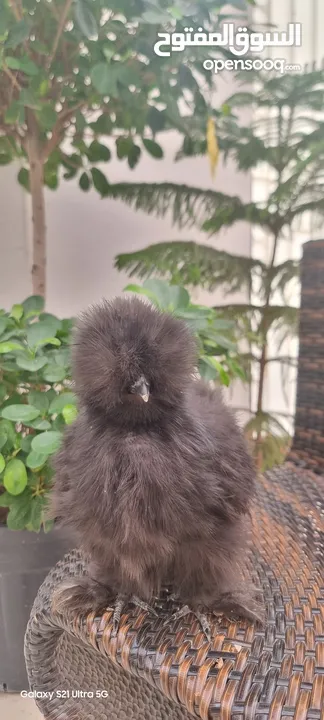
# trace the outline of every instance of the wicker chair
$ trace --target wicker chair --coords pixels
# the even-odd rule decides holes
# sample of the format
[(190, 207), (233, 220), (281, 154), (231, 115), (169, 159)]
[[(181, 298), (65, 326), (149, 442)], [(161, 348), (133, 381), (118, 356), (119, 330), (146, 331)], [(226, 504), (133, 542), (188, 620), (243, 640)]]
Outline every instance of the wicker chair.
[(253, 541), (250, 556), (251, 567), (261, 583), (267, 608), (266, 628), (261, 630), (246, 622), (213, 621), (213, 638), (211, 644), (206, 640), (192, 615), (169, 626), (163, 626), (166, 612), (171, 612), (166, 598), (161, 600), (159, 618), (153, 619), (144, 612), (130, 608), (123, 616), (117, 638), (111, 638), (111, 612), (107, 611), (100, 616), (76, 616), (72, 622), (51, 612), (50, 606), (53, 589), (57, 583), (68, 576), (83, 573), (84, 567), (80, 554), (73, 550), (50, 573), (38, 593), (26, 632), (25, 655), (31, 690), (41, 694), (36, 702), (47, 720), (134, 720), (181, 720), (192, 718), (231, 720), (278, 720), (285, 717), (294, 720), (324, 720), (324, 387), (324, 323), (324, 240), (305, 244), (302, 268), (302, 302), (300, 332), (300, 350), (295, 437), (288, 463), (260, 477), (257, 500), (253, 514)]

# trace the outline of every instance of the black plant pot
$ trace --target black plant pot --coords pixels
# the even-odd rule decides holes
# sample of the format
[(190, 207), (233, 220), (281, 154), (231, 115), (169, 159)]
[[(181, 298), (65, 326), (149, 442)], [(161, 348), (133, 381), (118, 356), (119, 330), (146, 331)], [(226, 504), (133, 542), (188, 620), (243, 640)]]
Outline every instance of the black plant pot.
[(72, 543), (67, 534), (55, 528), (49, 534), (9, 530), (6, 526), (0, 525), (0, 691), (18, 692), (24, 689), (28, 689), (28, 683), (23, 652), (24, 644), (24, 634), (32, 606), (38, 590), (46, 575), (56, 562), (72, 547)]

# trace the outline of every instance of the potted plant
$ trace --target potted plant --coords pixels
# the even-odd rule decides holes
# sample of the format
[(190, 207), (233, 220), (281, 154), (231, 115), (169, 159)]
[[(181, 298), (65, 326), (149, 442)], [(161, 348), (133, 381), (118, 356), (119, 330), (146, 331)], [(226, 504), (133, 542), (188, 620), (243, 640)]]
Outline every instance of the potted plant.
[(44, 298), (33, 295), (20, 304), (14, 305), (8, 313), (0, 309), (0, 535), (1, 542), (0, 569), (0, 686), (4, 690), (17, 691), (27, 687), (23, 651), (23, 638), (32, 603), (39, 587), (48, 571), (70, 546), (66, 532), (55, 530), (45, 517), (46, 505), (52, 477), (50, 458), (58, 447), (64, 426), (73, 420), (77, 412), (74, 395), (71, 390), (69, 340), (72, 323), (70, 319), (60, 320), (53, 315), (44, 312)]

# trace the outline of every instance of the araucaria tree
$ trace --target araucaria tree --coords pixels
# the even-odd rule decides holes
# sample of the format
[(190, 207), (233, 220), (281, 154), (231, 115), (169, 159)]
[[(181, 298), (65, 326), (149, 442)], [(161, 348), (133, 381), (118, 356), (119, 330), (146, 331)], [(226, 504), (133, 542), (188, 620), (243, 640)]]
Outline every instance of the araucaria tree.
[[(259, 77), (257, 91), (240, 91), (227, 100), (222, 118), (217, 117), (219, 145), (224, 158), (233, 157), (239, 170), (249, 172), (261, 164), (269, 171), (271, 180), (267, 197), (261, 202), (243, 202), (239, 197), (226, 195), (220, 192), (172, 184), (121, 184), (109, 187), (109, 194), (149, 213), (161, 216), (170, 211), (175, 225), (182, 228), (197, 226), (216, 236), (221, 228), (234, 226), (238, 221), (245, 221), (255, 228), (262, 228), (270, 247), (268, 262), (252, 257), (242, 257), (192, 242), (165, 242), (147, 247), (139, 252), (117, 256), (116, 266), (139, 278), (160, 275), (187, 286), (200, 286), (212, 290), (221, 285), (226, 292), (247, 289), (250, 299), (248, 303), (222, 306), (223, 312), (236, 320), (243, 336), (249, 340), (251, 350), (246, 355), (257, 378), (257, 400), (245, 430), (252, 441), (259, 466), (266, 467), (280, 460), (283, 448), (287, 447), (287, 425), (280, 415), (273, 415), (264, 410), (264, 393), (266, 370), (270, 363), (280, 362), (283, 368), (295, 361), (287, 352), (285, 340), (297, 330), (298, 310), (287, 303), (292, 283), (298, 282), (299, 262), (288, 257), (279, 259), (280, 242), (291, 234), (306, 213), (311, 214), (313, 223), (324, 221), (324, 124), (322, 112), (324, 104), (324, 72), (320, 70), (303, 74), (272, 77)], [(206, 144), (200, 134), (194, 142), (188, 137), (179, 156), (206, 152)], [(255, 109), (255, 120), (249, 125), (240, 125), (235, 113), (244, 106)], [(269, 338), (276, 351), (269, 352)]]
[[(95, 164), (110, 161), (110, 151), (102, 138), (114, 135), (118, 159), (127, 158), (130, 167), (134, 168), (143, 149), (159, 159), (164, 151), (154, 139), (156, 132), (173, 127), (183, 132), (183, 124), (178, 104), (186, 89), (190, 65), (197, 66), (198, 55), (189, 56), (185, 66), (183, 54), (177, 52), (169, 57), (159, 57), (153, 52), (158, 30), (180, 30), (187, 25), (212, 23), (216, 29), (221, 19), (219, 13), (226, 0), (187, 3), (181, 0), (174, 4), (167, 0), (107, 0), (1, 0), (0, 9), (0, 164), (5, 164), (18, 157), (21, 163), (18, 179), (31, 193), (33, 217), (33, 253), (32, 276), (34, 294), (46, 295), (46, 216), (43, 185), (55, 190), (63, 172), (65, 179), (77, 177), (81, 189), (86, 192), (92, 185), (103, 196), (107, 194), (108, 178)], [(206, 108), (197, 83), (194, 92), (197, 115)], [(233, 5), (242, 9), (247, 5), (244, 0), (233, 0)]]

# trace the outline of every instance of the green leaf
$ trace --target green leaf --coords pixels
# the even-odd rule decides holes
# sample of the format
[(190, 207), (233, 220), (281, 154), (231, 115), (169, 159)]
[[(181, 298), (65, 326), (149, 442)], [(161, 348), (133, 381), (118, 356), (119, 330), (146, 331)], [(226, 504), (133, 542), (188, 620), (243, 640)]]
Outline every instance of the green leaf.
[(115, 72), (112, 67), (109, 63), (100, 62), (93, 67), (90, 74), (91, 80), (96, 90), (102, 95), (111, 95), (114, 97), (118, 95), (117, 86), (117, 77)]
[(90, 40), (98, 40), (98, 29), (96, 20), (87, 3), (85, 0), (75, 0), (74, 5), (74, 12), (76, 23), (84, 36)]
[(51, 130), (55, 124), (57, 118), (57, 114), (53, 106), (45, 103), (37, 113), (37, 117), (42, 128), (46, 130)]
[(73, 423), (77, 417), (78, 415), (78, 411), (76, 406), (72, 404), (68, 404), (63, 408), (62, 413), (63, 416), (66, 424), (69, 425)]
[(107, 113), (104, 113), (98, 117), (96, 121), (90, 124), (91, 128), (98, 134), (110, 135), (113, 128), (113, 124), (111, 118)]
[(156, 158), (162, 158), (163, 156), (163, 151), (161, 147), (158, 143), (151, 139), (146, 138), (142, 138), (142, 141), (144, 146), (151, 156), (152, 156)]
[(154, 134), (165, 129), (166, 115), (164, 110), (159, 110), (153, 106), (148, 110), (147, 120), (147, 124), (151, 129)]
[(1, 413), (2, 417), (8, 420), (15, 422), (22, 422), (34, 420), (35, 418), (39, 416), (40, 412), (37, 408), (31, 405), (27, 405), (23, 404), (19, 405), (9, 405), (2, 410)]
[(35, 63), (26, 55), (20, 58), (7, 56), (5, 59), (5, 62), (8, 67), (13, 70), (19, 70), (30, 76), (36, 75), (39, 73), (39, 69)]
[(34, 345), (35, 349), (37, 349), (42, 346), (48, 345), (52, 345), (58, 347), (61, 345), (61, 341), (57, 338), (53, 337), (46, 337), (48, 338), (41, 339)]
[(153, 294), (156, 299), (156, 303), (160, 308), (164, 310), (169, 308), (172, 303), (172, 293), (171, 286), (165, 281), (158, 278), (150, 278), (143, 283), (143, 289), (148, 290)]
[(43, 373), (43, 378), (47, 381), (52, 383), (60, 382), (65, 379), (65, 369), (53, 363), (54, 364), (48, 364), (44, 372)]
[(39, 391), (35, 390), (30, 390), (28, 397), (28, 403), (29, 403), (39, 410), (41, 414), (46, 413), (49, 407), (49, 399), (46, 392)]
[(2, 454), (0, 452), (0, 473), (2, 473), (5, 467), (5, 460)]
[(102, 162), (109, 161), (111, 157), (111, 153), (108, 147), (104, 144), (100, 143), (95, 139), (89, 146), (87, 150), (86, 154), (90, 162)]
[(19, 45), (25, 41), (29, 36), (30, 30), (30, 26), (26, 19), (22, 19), (22, 20), (16, 23), (10, 28), (8, 36), (4, 46), (14, 49)]
[(13, 500), (13, 496), (9, 493), (6, 491), (5, 491), (0, 494), (0, 507), (9, 507)]
[(36, 372), (45, 366), (48, 362), (48, 358), (44, 357), (40, 357), (33, 359), (29, 359), (24, 356), (18, 355), (16, 359), (17, 366), (23, 369), (32, 372)]
[(10, 163), (12, 159), (12, 158), (11, 154), (7, 153), (0, 153), (0, 166), (6, 165)]
[(33, 295), (25, 299), (22, 304), (24, 308), (24, 312), (27, 316), (27, 314), (32, 313), (35, 315), (39, 315), (44, 309), (45, 301), (43, 297), (37, 295)]
[(36, 419), (27, 423), (27, 421), (25, 424), (35, 429), (40, 430), (50, 430), (51, 428), (51, 424), (48, 420), (41, 418), (36, 418)]
[(27, 473), (26, 468), (23, 462), (16, 458), (9, 461), (6, 467), (3, 479), (3, 484), (6, 490), (12, 495), (18, 495), (23, 492), (23, 491), (27, 485)]
[(34, 110), (39, 110), (41, 109), (41, 105), (38, 99), (34, 94), (29, 88), (28, 88), (21, 90), (18, 101), (19, 105), (26, 107), (28, 107)]
[(24, 109), (18, 101), (14, 100), (7, 109), (5, 113), (5, 122), (9, 124), (24, 124)]
[(31, 446), (33, 451), (43, 454), (49, 455), (55, 453), (58, 449), (62, 441), (62, 433), (57, 431), (48, 431), (35, 436), (32, 441)]
[(45, 500), (43, 496), (35, 496), (32, 500), (31, 504), (31, 508), (30, 523), (33, 531), (38, 532), (40, 531), (43, 517), (43, 512), (45, 505)]
[(25, 528), (30, 516), (30, 512), (31, 508), (29, 503), (17, 506), (15, 505), (11, 506), (7, 518), (7, 525), (8, 529), (13, 530), (21, 530), (25, 529)]
[(66, 405), (76, 405), (76, 397), (74, 393), (70, 392), (66, 392), (61, 394), (57, 395), (51, 403), (49, 407), (48, 413), (51, 415), (61, 413), (63, 409)]
[(43, 322), (39, 321), (32, 324), (28, 328), (26, 333), (26, 337), (28, 344), (31, 348), (36, 348), (41, 345), (51, 343), (49, 344), (60, 345), (60, 341), (53, 337), (52, 328), (51, 323)]
[(91, 185), (91, 181), (89, 176), (87, 172), (83, 172), (80, 177), (79, 180), (79, 186), (83, 191), (87, 191), (90, 189)]
[(147, 297), (156, 305), (158, 305), (158, 301), (154, 293), (149, 290), (150, 289), (145, 288), (142, 286), (133, 284), (129, 284), (124, 288), (124, 292), (133, 292), (139, 294), (141, 294)]
[(91, 168), (91, 172), (93, 183), (95, 188), (100, 194), (103, 198), (106, 195), (109, 190), (109, 183), (106, 178), (104, 174), (97, 168)]
[(52, 520), (45, 520), (43, 523), (43, 528), (45, 533), (47, 533), (51, 531), (53, 529), (54, 525), (54, 521)]
[(17, 178), (19, 183), (22, 187), (23, 187), (28, 191), (30, 190), (29, 177), (29, 170), (23, 167), (19, 170)]
[(138, 145), (134, 144), (133, 144), (129, 151), (128, 156), (128, 164), (131, 169), (134, 169), (138, 162), (141, 154), (141, 149)]
[(23, 347), (21, 343), (15, 342), (4, 342), (0, 343), (0, 354), (4, 354), (13, 352), (17, 350), (21, 350)]
[(7, 326), (8, 322), (7, 318), (5, 317), (1, 317), (0, 315), (0, 336), (3, 334)]
[(33, 437), (32, 435), (28, 435), (26, 436), (21, 438), (21, 448), (23, 452), (28, 453), (30, 452), (31, 446), (31, 442)]
[(24, 311), (24, 309), (22, 305), (20, 304), (16, 304), (12, 306), (10, 314), (10, 317), (13, 317), (18, 323), (21, 318), (22, 318)]
[(26, 466), (33, 470), (37, 470), (41, 468), (46, 462), (49, 456), (45, 454), (39, 453), (32, 450), (29, 454), (26, 459)]
[(50, 332), (51, 336), (55, 336), (58, 331), (62, 329), (62, 321), (58, 318), (50, 313), (42, 312), (39, 316), (39, 321), (46, 323), (46, 325), (50, 328)]
[(7, 435), (3, 433), (0, 433), (0, 451), (3, 448), (7, 441)]

